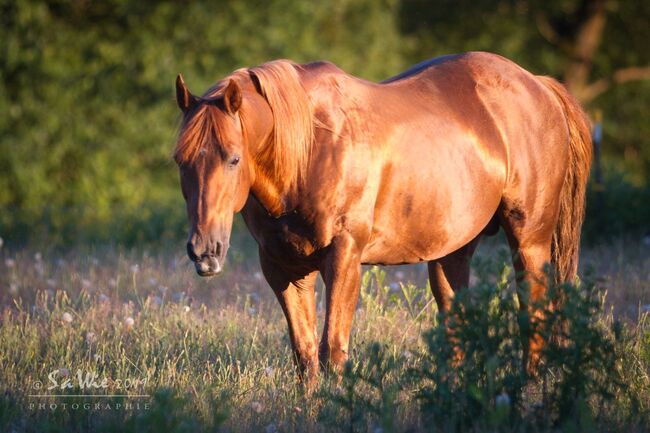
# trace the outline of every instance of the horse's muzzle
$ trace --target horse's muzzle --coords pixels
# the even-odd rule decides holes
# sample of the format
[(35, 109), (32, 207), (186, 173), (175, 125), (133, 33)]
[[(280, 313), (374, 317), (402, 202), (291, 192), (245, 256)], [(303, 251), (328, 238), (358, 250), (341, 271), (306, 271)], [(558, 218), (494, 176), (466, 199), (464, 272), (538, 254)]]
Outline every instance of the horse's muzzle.
[(195, 268), (199, 276), (205, 277), (214, 276), (222, 272), (222, 267), (220, 262), (218, 258), (214, 256), (202, 256), (199, 260), (195, 261)]

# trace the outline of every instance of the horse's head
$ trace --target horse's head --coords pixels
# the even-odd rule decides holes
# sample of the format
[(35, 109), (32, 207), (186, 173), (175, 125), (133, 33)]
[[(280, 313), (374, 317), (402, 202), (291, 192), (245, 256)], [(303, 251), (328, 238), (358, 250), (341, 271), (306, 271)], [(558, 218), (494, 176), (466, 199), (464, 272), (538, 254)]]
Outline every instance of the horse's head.
[(190, 231), (187, 246), (188, 255), (194, 261), (197, 272), (203, 276), (215, 275), (221, 271), (228, 247), (234, 214), (243, 208), (251, 191), (270, 214), (282, 214), (287, 199), (304, 177), (313, 136), (312, 110), (309, 99), (301, 83), (297, 65), (285, 60), (278, 60), (253, 68), (236, 71), (207, 92), (203, 97), (196, 97), (189, 92), (180, 75), (176, 81), (177, 102), (184, 115), (174, 157), (180, 169), (181, 184), (190, 222)]
[(202, 276), (212, 276), (221, 272), (228, 248), (234, 213), (240, 211), (246, 202), (252, 181), (250, 161), (239, 114), (242, 102), (242, 92), (236, 81), (229, 80), (214, 89), (208, 96), (196, 97), (190, 93), (179, 74), (176, 82), (177, 102), (183, 113), (183, 120), (174, 157), (179, 167), (182, 192), (185, 199), (190, 225), (187, 249), (188, 256), (194, 262), (197, 273)]

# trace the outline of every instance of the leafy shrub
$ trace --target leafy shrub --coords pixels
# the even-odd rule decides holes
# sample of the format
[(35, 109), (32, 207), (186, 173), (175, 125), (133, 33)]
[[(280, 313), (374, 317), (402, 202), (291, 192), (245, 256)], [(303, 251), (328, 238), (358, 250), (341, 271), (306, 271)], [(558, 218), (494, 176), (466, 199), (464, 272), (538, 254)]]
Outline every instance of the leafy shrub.
[(643, 185), (636, 185), (629, 181), (623, 172), (615, 169), (607, 169), (602, 184), (598, 185), (594, 182), (590, 182), (587, 192), (587, 212), (583, 229), (584, 238), (590, 242), (608, 240), (621, 235), (630, 233), (642, 235), (650, 235), (648, 231), (650, 224), (650, 182)]
[[(604, 312), (604, 293), (592, 278), (587, 277), (579, 284), (564, 284), (550, 287), (546, 301), (532, 305), (543, 312), (544, 321), (530, 321), (529, 308), (520, 308), (527, 299), (527, 289), (518, 290), (511, 278), (512, 271), (507, 265), (495, 276), (484, 263), (478, 268), (479, 281), (474, 287), (456, 293), (450, 312), (438, 315), (440, 324), (424, 334), (426, 349), (408, 369), (407, 377), (396, 384), (387, 379), (404, 370), (405, 360), (395, 356), (382, 354), (380, 345), (373, 345), (360, 364), (348, 363), (339, 387), (328, 391), (333, 404), (343, 410), (347, 418), (332, 418), (342, 430), (363, 431), (371, 426), (367, 414), (376, 414), (382, 421), (382, 431), (392, 431), (393, 425), (388, 413), (393, 414), (400, 408), (395, 396), (411, 388), (420, 401), (420, 415), (424, 429), (436, 432), (495, 431), (574, 431), (579, 432), (644, 430), (650, 428), (650, 388), (648, 355), (649, 329), (645, 320), (635, 328), (630, 328), (614, 320)], [(538, 333), (545, 341), (534, 377), (529, 376), (525, 356), (529, 338)], [(333, 413), (331, 407), (322, 414)]]

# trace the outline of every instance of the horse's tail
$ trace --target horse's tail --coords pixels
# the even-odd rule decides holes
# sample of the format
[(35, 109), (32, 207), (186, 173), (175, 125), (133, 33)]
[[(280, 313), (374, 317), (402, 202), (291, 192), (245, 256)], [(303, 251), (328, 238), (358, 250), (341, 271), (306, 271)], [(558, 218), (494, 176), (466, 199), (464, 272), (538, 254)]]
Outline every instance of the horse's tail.
[(555, 94), (562, 106), (569, 130), (569, 162), (564, 181), (560, 194), (559, 217), (552, 241), (551, 259), (555, 269), (555, 283), (569, 282), (574, 283), (576, 278), (579, 256), (581, 227), (584, 220), (586, 187), (589, 174), (592, 155), (591, 125), (587, 116), (579, 104), (563, 85), (551, 77), (539, 76), (540, 81)]

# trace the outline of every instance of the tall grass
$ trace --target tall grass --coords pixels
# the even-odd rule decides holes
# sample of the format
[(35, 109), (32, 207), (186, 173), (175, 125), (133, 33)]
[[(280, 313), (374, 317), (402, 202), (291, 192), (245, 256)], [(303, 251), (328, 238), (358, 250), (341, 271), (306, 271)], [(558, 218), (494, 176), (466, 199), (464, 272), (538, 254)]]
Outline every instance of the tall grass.
[[(297, 381), (283, 315), (254, 264), (236, 260), (222, 278), (206, 281), (197, 279), (183, 258), (165, 253), (149, 254), (106, 249), (44, 257), (33, 252), (0, 252), (0, 431), (31, 432), (54, 431), (154, 432), (249, 431), (259, 432), (390, 431), (647, 431), (650, 427), (650, 325), (645, 315), (628, 325), (617, 322), (605, 305), (601, 281), (554, 288), (565, 301), (558, 310), (547, 308), (545, 326), (531, 328), (525, 312), (517, 307), (522, 294), (515, 289), (512, 273), (499, 257), (486, 254), (474, 266), (472, 289), (460, 292), (449, 315), (439, 316), (428, 287), (403, 281), (418, 280), (418, 269), (393, 271), (371, 268), (364, 272), (360, 304), (355, 317), (351, 358), (342, 376), (323, 376), (318, 390), (308, 397)], [(565, 332), (545, 347), (537, 377), (528, 377), (522, 359), (527, 336), (536, 331), (547, 337)], [(107, 388), (83, 388), (78, 382), (77, 372), (107, 379)], [(51, 375), (59, 385), (68, 381), (72, 387), (49, 389)], [(78, 394), (82, 397), (34, 397), (46, 394)], [(87, 394), (120, 394), (128, 397), (91, 397)], [(318, 297), (319, 315), (323, 308), (321, 284)]]

